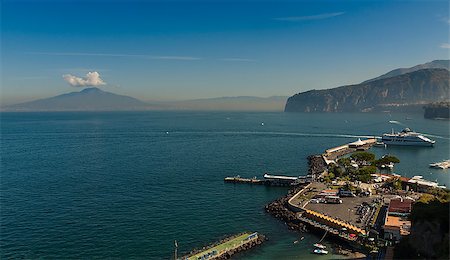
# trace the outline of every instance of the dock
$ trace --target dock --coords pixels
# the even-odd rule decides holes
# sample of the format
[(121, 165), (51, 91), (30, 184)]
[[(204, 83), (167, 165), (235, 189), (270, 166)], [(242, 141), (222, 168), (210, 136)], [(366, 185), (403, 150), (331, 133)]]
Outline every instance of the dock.
[(239, 176), (234, 176), (236, 177), (227, 177), (223, 180), (226, 182), (233, 183), (239, 183), (256, 184), (263, 184), (266, 182), (263, 180), (257, 179), (256, 177), (252, 178), (243, 178)]
[(260, 244), (265, 240), (265, 237), (257, 232), (246, 232), (230, 237), (226, 238), (219, 242), (211, 245), (201, 250), (193, 252), (180, 258), (180, 259), (184, 260), (213, 259), (227, 259), (232, 256), (232, 255), (242, 251), (247, 250)]
[(324, 160), (329, 164), (331, 162), (342, 156), (358, 151), (364, 151), (369, 149), (374, 145), (376, 144), (377, 140), (376, 138), (371, 138), (363, 140), (359, 139), (356, 141), (351, 143), (328, 149), (327, 149), (323, 155)]
[(239, 176), (230, 177), (226, 177), (224, 180), (225, 182), (234, 183), (261, 184), (272, 186), (294, 186), (302, 184), (309, 183), (313, 180), (311, 175), (303, 176), (291, 176), (277, 175), (273, 175), (266, 173), (263, 175), (264, 179), (257, 179), (256, 177), (250, 178), (243, 178)]

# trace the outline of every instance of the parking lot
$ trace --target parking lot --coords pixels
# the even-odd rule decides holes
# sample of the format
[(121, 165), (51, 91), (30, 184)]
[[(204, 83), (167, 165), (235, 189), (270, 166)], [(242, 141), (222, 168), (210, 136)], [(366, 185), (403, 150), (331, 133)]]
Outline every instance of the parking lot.
[(371, 217), (375, 212), (376, 208), (371, 208), (370, 206), (377, 197), (378, 196), (372, 196), (370, 197), (346, 197), (342, 198), (342, 204), (311, 203), (308, 203), (305, 208), (311, 210), (315, 211), (334, 218), (351, 224), (356, 226), (360, 228), (364, 228), (366, 224), (370, 221)]

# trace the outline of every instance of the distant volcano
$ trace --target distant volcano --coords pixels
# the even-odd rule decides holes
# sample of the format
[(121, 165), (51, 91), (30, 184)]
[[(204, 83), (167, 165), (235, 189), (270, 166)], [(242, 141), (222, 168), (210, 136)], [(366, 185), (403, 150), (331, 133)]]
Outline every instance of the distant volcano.
[(155, 108), (149, 104), (132, 97), (122, 95), (118, 95), (113, 93), (104, 91), (98, 88), (85, 88), (79, 92), (73, 92), (52, 97), (9, 106), (5, 107), (4, 110), (11, 111), (99, 111), (122, 110), (143, 110)]

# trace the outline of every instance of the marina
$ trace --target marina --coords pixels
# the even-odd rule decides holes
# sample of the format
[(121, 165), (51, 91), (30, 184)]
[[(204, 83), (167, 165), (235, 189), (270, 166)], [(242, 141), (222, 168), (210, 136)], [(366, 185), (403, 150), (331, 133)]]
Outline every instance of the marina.
[[(380, 182), (386, 183), (398, 181), (401, 189), (407, 191), (402, 193), (394, 192), (385, 193), (380, 184), (372, 184), (353, 181), (352, 184), (360, 190), (358, 194), (336, 187), (349, 186), (349, 181), (341, 183), (334, 181), (332, 185), (320, 181), (328, 174), (326, 169), (320, 174), (315, 176), (315, 180), (294, 194), (287, 196), (287, 208), (296, 214), (294, 220), (288, 212), (280, 210), (285, 215), (283, 219), (288, 220), (298, 226), (297, 220), (308, 227), (311, 231), (325, 232), (323, 238), (328, 235), (346, 243), (356, 250), (369, 254), (384, 254), (385, 246), (393, 243), (408, 235), (411, 224), (405, 218), (411, 211), (411, 201), (418, 199), (421, 193), (414, 192), (427, 192), (431, 189), (446, 187), (434, 182), (426, 180), (421, 176), (416, 176), (409, 178), (394, 174), (372, 174), (371, 178), (375, 183)], [(374, 139), (362, 140), (358, 138), (358, 141), (326, 150), (322, 157), (327, 165), (336, 165), (339, 158), (357, 151), (365, 151), (377, 143)], [(384, 163), (390, 160), (398, 160), (389, 155), (383, 155), (379, 162), (384, 162), (379, 165), (379, 169), (393, 169), (394, 163)], [(367, 167), (371, 165), (363, 160), (356, 165), (356, 161), (351, 161), (352, 168)], [(314, 254), (326, 254), (329, 252), (315, 244)], [(440, 164), (433, 164), (429, 166), (441, 166), (445, 161)], [(404, 197), (407, 193), (410, 197)], [(384, 234), (381, 238), (378, 234)], [(359, 156), (369, 156), (361, 154)]]

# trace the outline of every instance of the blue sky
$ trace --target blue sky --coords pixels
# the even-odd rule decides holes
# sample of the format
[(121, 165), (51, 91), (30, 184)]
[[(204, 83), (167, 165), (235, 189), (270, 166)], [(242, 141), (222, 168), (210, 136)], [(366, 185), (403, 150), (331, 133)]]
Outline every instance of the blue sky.
[(145, 100), (167, 100), (246, 95), (258, 96), (291, 95), (305, 90), (329, 88), (363, 81), (399, 67), (407, 67), (437, 59), (449, 59), (449, 5), (447, 1), (266, 1), (111, 1), (20, 1), (3, 0), (1, 9), (2, 103), (8, 104), (80, 90), (68, 83), (68, 76), (84, 86), (96, 81), (81, 79), (89, 72), (98, 72), (103, 88), (112, 92), (130, 95)]

